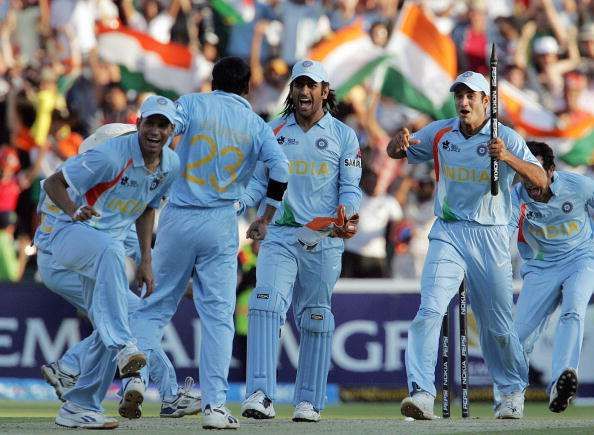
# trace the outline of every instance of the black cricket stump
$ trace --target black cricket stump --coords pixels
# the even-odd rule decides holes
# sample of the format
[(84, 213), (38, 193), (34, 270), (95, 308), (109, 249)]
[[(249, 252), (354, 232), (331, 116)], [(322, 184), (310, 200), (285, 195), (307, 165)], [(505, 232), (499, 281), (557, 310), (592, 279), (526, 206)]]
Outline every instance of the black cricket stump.
[[(498, 61), (496, 53), (495, 44), (493, 44), (492, 47), (490, 59), (490, 105), (491, 109), (490, 114), (490, 138), (494, 139), (498, 137), (498, 86), (497, 67)], [(499, 189), (499, 160), (491, 156), (490, 164), (491, 174), (491, 195), (495, 196), (498, 195)]]
[[(465, 282), (463, 281), (460, 286), (459, 291), (459, 317), (460, 359), (461, 399), (462, 411), (461, 413), (463, 418), (468, 418), (470, 414), (468, 351), (467, 322), (467, 296)], [(450, 373), (449, 355), (450, 335), (449, 314), (450, 308), (449, 304), (442, 322), (441, 333), (441, 348), (442, 386), (442, 418), (450, 418), (451, 398), (452, 398), (450, 384), (451, 384)]]

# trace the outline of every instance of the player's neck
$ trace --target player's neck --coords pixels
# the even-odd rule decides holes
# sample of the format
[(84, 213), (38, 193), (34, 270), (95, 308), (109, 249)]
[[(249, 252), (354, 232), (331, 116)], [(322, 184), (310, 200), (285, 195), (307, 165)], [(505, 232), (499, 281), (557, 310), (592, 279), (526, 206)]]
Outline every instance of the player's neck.
[(296, 111), (294, 114), (298, 125), (302, 128), (302, 130), (306, 132), (321, 119), (322, 119), (325, 114), (326, 113), (322, 110), (308, 117), (305, 117), (301, 115)]
[(150, 173), (155, 172), (159, 165), (160, 165), (161, 159), (161, 152), (157, 154), (144, 154), (143, 152), (143, 157), (145, 165), (145, 166)]
[(484, 126), (487, 122), (489, 118), (486, 118), (477, 123), (466, 123), (460, 122), (460, 131), (468, 140), (468, 138), (473, 136), (479, 132)]

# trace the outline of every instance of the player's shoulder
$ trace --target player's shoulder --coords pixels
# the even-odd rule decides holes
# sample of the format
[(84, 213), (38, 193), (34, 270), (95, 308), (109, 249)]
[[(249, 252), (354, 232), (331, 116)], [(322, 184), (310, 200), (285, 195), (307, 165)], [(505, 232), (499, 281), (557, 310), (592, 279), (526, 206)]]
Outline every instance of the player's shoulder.
[(178, 154), (168, 146), (163, 148), (163, 153), (162, 157), (163, 161), (163, 170), (170, 173), (174, 174), (179, 170), (180, 166), (180, 160)]
[(418, 131), (429, 135), (435, 136), (441, 133), (445, 133), (449, 131), (454, 129), (458, 122), (457, 118), (446, 118), (448, 119), (443, 119), (432, 121), (423, 127)]
[(499, 122), (498, 130), (499, 136), (503, 138), (507, 142), (513, 140), (514, 142), (525, 143), (524, 138), (517, 132), (512, 128), (506, 125)]
[(288, 124), (289, 124), (289, 116), (281, 115), (267, 122), (267, 124), (275, 133), (283, 128)]
[(578, 187), (587, 184), (591, 184), (592, 180), (588, 177), (574, 172), (561, 170), (555, 170), (555, 176), (560, 178), (559, 179), (562, 183)]

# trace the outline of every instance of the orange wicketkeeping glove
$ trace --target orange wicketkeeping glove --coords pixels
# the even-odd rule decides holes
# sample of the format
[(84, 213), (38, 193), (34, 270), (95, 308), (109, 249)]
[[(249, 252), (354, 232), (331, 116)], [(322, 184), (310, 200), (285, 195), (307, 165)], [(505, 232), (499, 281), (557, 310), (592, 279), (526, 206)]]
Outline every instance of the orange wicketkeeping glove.
[(315, 231), (326, 231), (330, 230), (331, 232), (330, 236), (333, 237), (345, 238), (347, 239), (352, 237), (356, 234), (359, 217), (356, 213), (349, 219), (346, 218), (346, 210), (344, 205), (339, 205), (337, 208), (337, 213), (336, 217), (316, 217), (305, 225), (308, 228)]

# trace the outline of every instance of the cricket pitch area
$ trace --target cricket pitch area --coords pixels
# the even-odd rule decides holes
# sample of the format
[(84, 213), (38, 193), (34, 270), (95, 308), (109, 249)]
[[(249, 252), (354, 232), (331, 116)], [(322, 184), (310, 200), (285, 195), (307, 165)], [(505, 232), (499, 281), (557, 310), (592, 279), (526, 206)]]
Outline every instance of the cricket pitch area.
[[(328, 407), (322, 414), (322, 420), (318, 423), (293, 423), (290, 419), (293, 408), (289, 405), (276, 406), (277, 418), (267, 421), (240, 418), (238, 403), (229, 406), (233, 414), (239, 418), (241, 426), (238, 431), (228, 431), (224, 433), (301, 435), (306, 434), (414, 434), (497, 433), (546, 434), (594, 434), (594, 406), (571, 406), (564, 414), (555, 414), (548, 411), (546, 403), (527, 403), (524, 420), (494, 420), (490, 404), (482, 402), (471, 403), (471, 418), (462, 420), (458, 406), (453, 406), (451, 419), (443, 420), (407, 422), (400, 416), (400, 403), (351, 403)], [(60, 405), (59, 402), (34, 402), (0, 401), (0, 434), (72, 433), (75, 429), (62, 428), (54, 424), (54, 418)], [(203, 430), (200, 424), (200, 416), (190, 416), (179, 419), (164, 419), (158, 417), (159, 403), (146, 403), (143, 407), (143, 418), (136, 420), (124, 420), (118, 417), (121, 426), (114, 433), (146, 435), (194, 433)], [(108, 415), (117, 415), (117, 403), (110, 401), (105, 403)]]

